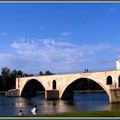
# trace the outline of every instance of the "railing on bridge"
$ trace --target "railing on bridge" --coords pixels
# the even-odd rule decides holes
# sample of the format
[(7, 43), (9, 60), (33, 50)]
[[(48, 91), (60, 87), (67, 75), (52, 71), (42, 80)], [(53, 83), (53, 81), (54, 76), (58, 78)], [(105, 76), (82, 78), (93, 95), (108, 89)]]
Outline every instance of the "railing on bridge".
[[(83, 73), (88, 73), (99, 72), (110, 71), (114, 71), (116, 69), (114, 68), (109, 68), (107, 69), (98, 69), (94, 70), (90, 69), (85, 69), (81, 71), (78, 71), (66, 73), (55, 73), (52, 75), (61, 75), (70, 74)], [(20, 78), (21, 77), (26, 77), (39, 76), (44, 76), (42, 75), (35, 74), (31, 76), (26, 76), (24, 75), (20, 76), (16, 76)], [(43, 75), (46, 76), (48, 75)]]
[(97, 70), (93, 69), (95, 70), (89, 69), (85, 69), (81, 71), (78, 71), (66, 73), (57, 73), (56, 75), (69, 74), (84, 73), (89, 73), (93, 72), (91, 73), (96, 72), (100, 72), (109, 71), (113, 71), (117, 69), (113, 68), (107, 68), (105, 69), (95, 69)]
[(114, 68), (108, 68), (104, 69), (98, 69), (94, 70), (96, 69), (93, 70), (89, 69), (84, 69), (86, 70), (82, 71), (82, 73), (91, 72), (99, 72), (110, 71), (114, 71), (116, 69)]

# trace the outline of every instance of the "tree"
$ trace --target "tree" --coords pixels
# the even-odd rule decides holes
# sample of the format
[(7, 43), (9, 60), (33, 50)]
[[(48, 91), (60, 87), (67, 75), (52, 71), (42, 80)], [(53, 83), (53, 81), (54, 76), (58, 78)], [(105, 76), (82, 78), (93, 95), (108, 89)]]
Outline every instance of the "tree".
[(33, 76), (33, 74), (22, 73), (24, 74), (22, 76), (26, 77)]
[(47, 71), (46, 70), (45, 75), (52, 75), (54, 74), (49, 71)]
[(10, 73), (10, 69), (6, 67), (4, 67), (3, 69), (2, 67), (1, 75), (2, 73), (2, 78), (4, 90), (7, 90), (7, 81), (8, 83)]
[(13, 70), (10, 74), (10, 78), (9, 79), (11, 80), (8, 81), (9, 85), (8, 88), (11, 89), (15, 88), (16, 79), (17, 75), (17, 70)]
[(13, 77), (17, 77), (18, 73), (18, 71), (16, 69), (14, 70), (9, 74), (12, 75)]
[(3, 91), (3, 85), (2, 76), (0, 74), (0, 91)]
[(38, 75), (42, 75), (40, 76), (44, 75), (42, 71), (40, 71)]
[(23, 72), (20, 70), (18, 70), (17, 75), (18, 76), (23, 76)]

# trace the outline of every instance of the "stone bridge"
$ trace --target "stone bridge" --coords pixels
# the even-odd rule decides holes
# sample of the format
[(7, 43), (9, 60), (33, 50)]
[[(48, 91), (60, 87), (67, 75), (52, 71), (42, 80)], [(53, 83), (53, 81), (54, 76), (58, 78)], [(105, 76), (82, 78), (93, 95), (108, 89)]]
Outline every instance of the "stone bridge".
[(88, 79), (93, 81), (100, 85), (108, 95), (109, 97), (109, 102), (111, 103), (120, 102), (120, 70), (112, 70), (110, 71), (92, 72), (80, 73), (72, 74), (56, 75), (38, 76), (26, 77), (16, 78), (16, 90), (19, 90), (18, 96), (26, 96), (35, 91), (37, 89), (35, 88), (40, 88), (45, 91), (45, 99), (72, 99), (73, 97), (73, 91), (78, 84), (80, 84), (80, 81)]

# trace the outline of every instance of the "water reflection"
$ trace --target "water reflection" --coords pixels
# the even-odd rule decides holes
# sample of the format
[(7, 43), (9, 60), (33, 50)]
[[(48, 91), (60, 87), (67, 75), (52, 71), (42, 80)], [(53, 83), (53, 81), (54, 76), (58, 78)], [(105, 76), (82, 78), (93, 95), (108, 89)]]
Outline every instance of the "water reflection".
[(14, 100), (15, 104), (15, 107), (22, 108), (24, 108), (26, 105), (28, 101), (28, 100), (22, 97), (21, 97), (14, 99), (15, 101)]
[(67, 101), (63, 100), (44, 100), (44, 94), (41, 94), (36, 97), (27, 98), (25, 97), (10, 97), (0, 96), (0, 115), (14, 115), (18, 114), (19, 110), (22, 109), (24, 113), (24, 114), (29, 115), (31, 114), (31, 111), (30, 111), (34, 104), (36, 104), (37, 105), (39, 110), (38, 113), (50, 114), (53, 113), (71, 112), (86, 111), (93, 111), (110, 110), (119, 110), (120, 108), (120, 104), (109, 104), (108, 99), (108, 95), (105, 93), (86, 93), (88, 94), (75, 93), (74, 95), (74, 99), (72, 100)]
[(46, 114), (50, 113), (48, 114), (53, 113), (67, 112), (73, 110), (69, 108), (71, 107), (70, 106), (71, 104), (68, 105), (68, 102), (70, 101), (56, 100), (51, 101), (53, 100), (46, 101), (48, 100), (41, 101), (42, 103), (42, 104), (38, 106), (40, 110), (39, 112), (42, 113), (48, 113)]

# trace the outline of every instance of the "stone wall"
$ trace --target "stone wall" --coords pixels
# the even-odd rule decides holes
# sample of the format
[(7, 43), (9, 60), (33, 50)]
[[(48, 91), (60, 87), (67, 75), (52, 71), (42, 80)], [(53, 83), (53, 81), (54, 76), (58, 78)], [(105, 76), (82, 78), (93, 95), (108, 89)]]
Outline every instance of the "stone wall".
[(19, 96), (20, 90), (18, 89), (10, 89), (12, 90), (7, 90), (9, 91), (5, 92), (5, 96)]
[(110, 89), (110, 94), (111, 92), (109, 102), (112, 103), (120, 103), (120, 88), (116, 88), (118, 89)]

